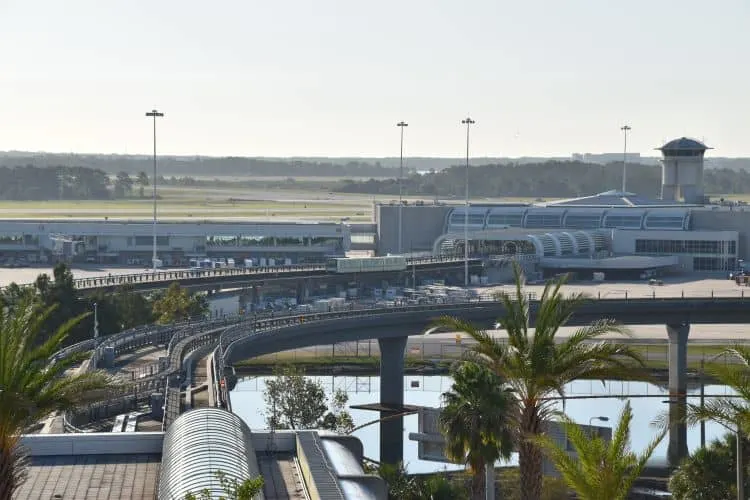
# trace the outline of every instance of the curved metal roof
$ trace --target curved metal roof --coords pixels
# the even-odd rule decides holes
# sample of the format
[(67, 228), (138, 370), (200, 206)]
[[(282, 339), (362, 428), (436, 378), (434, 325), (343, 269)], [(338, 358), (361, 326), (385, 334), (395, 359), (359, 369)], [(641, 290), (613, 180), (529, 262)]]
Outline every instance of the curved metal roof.
[(683, 137), (671, 140), (658, 149), (664, 151), (690, 150), (691, 151), (704, 151), (710, 148), (700, 141), (686, 137)]
[(241, 418), (226, 410), (214, 408), (202, 408), (186, 412), (174, 421), (165, 434), (159, 482), (159, 499), (165, 500), (182, 499), (190, 492), (197, 494), (207, 488), (214, 499), (224, 494), (216, 475), (216, 471), (222, 471), (228, 479), (234, 478), (240, 481), (259, 475), (255, 454), (252, 447), (250, 430)]

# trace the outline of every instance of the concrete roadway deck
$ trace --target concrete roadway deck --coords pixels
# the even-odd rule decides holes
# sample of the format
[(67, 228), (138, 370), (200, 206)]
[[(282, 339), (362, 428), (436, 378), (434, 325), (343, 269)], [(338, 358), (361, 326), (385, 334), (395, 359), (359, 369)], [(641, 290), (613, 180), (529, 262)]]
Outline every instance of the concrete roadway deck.
[(262, 475), (264, 479), (264, 488), (263, 490), (266, 500), (304, 500), (308, 498), (301, 476), (298, 469), (293, 455), (277, 453), (279, 454), (268, 455), (264, 453), (257, 453), (258, 464)]

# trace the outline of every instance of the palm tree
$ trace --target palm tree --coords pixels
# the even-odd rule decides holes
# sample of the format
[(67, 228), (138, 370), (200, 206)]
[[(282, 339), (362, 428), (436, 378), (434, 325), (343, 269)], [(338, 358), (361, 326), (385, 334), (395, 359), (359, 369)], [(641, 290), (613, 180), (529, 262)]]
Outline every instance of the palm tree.
[(738, 398), (722, 398), (710, 399), (702, 405), (687, 404), (686, 420), (688, 424), (692, 425), (702, 421), (715, 421), (732, 432), (740, 431), (743, 435), (750, 435), (750, 346), (736, 345), (723, 351), (723, 354), (736, 358), (736, 363), (717, 364), (706, 370), (722, 385), (727, 386), (737, 394)]
[(85, 354), (61, 359), (53, 364), (49, 362), (51, 356), (61, 348), (70, 331), (84, 316), (79, 316), (68, 321), (48, 337), (42, 329), (55, 307), (42, 308), (27, 298), (10, 308), (6, 307), (0, 308), (0, 500), (10, 500), (14, 492), (24, 482), (27, 464), (20, 443), (20, 436), (31, 425), (58, 411), (68, 410), (101, 395), (102, 391), (113, 386), (112, 380), (103, 372), (90, 372), (74, 375), (66, 375), (66, 371), (82, 360)]
[(655, 437), (640, 456), (630, 450), (630, 426), (633, 416), (631, 405), (627, 402), (621, 414), (619, 423), (612, 439), (609, 443), (598, 435), (592, 435), (567, 417), (562, 416), (562, 424), (568, 440), (572, 445), (576, 455), (568, 454), (566, 443), (562, 446), (545, 435), (537, 436), (533, 441), (544, 450), (566, 482), (575, 492), (580, 500), (626, 500), (636, 479), (640, 476), (648, 460), (667, 431), (665, 430)]
[(440, 413), (440, 424), (446, 439), (446, 456), (457, 463), (466, 463), (472, 478), (472, 494), (474, 498), (484, 499), (485, 491), (485, 474), (490, 470), (494, 471), (494, 464), (500, 458), (509, 459), (513, 448), (513, 439), (512, 428), (517, 412), (517, 401), (511, 389), (503, 385), (496, 375), (485, 366), (471, 362), (462, 362), (453, 373), (453, 384), (450, 390), (442, 395), (445, 406)]
[[(739, 344), (725, 350), (723, 354), (736, 358), (736, 362), (731, 364), (716, 365), (707, 370), (720, 384), (727, 386), (737, 394), (738, 398), (722, 398), (710, 399), (702, 405), (688, 404), (686, 410), (685, 419), (690, 426), (699, 422), (712, 421), (717, 422), (731, 432), (735, 433), (739, 440), (735, 440), (737, 448), (735, 456), (741, 458), (745, 456), (746, 452), (743, 445), (750, 433), (750, 347)], [(743, 487), (745, 481), (736, 480), (736, 488)], [(747, 464), (743, 464), (742, 470), (744, 470)]]
[(627, 379), (646, 379), (645, 373), (638, 369), (645, 366), (644, 360), (637, 351), (622, 343), (596, 341), (608, 333), (630, 334), (627, 329), (607, 318), (577, 329), (569, 338), (557, 339), (558, 330), (568, 322), (576, 308), (586, 300), (582, 294), (574, 294), (565, 299), (561, 289), (565, 278), (547, 283), (536, 308), (536, 323), (533, 332), (530, 327), (530, 304), (523, 290), (524, 283), (520, 266), (514, 264), (515, 292), (512, 296), (504, 293), (498, 296), (506, 311), (497, 325), (507, 333), (507, 344), (468, 322), (457, 318), (443, 317), (436, 322), (438, 326), (467, 334), (477, 342), (466, 354), (472, 359), (486, 364), (513, 388), (520, 405), (518, 432), (519, 462), (523, 500), (539, 500), (542, 487), (542, 451), (530, 438), (545, 432), (544, 423), (556, 413), (554, 395), (564, 397), (566, 384), (579, 379), (605, 379), (611, 377)]

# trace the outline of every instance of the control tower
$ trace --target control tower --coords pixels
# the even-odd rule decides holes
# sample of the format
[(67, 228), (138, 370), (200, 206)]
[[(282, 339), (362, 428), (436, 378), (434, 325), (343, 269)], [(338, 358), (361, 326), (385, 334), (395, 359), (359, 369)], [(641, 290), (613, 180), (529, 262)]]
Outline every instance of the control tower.
[(711, 149), (701, 142), (694, 139), (683, 137), (668, 142), (658, 149), (662, 152), (663, 157), (662, 164), (662, 176), (661, 199), (677, 201), (681, 198), (688, 204), (704, 204), (703, 172), (704, 168), (704, 154), (706, 150)]

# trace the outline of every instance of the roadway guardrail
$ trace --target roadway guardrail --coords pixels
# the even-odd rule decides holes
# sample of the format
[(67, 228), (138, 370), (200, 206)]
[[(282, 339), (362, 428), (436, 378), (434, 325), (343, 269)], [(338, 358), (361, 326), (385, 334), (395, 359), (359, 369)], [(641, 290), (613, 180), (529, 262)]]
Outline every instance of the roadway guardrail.
[[(103, 287), (145, 283), (169, 282), (178, 280), (199, 279), (218, 277), (249, 276), (273, 273), (285, 274), (289, 273), (320, 272), (326, 272), (326, 264), (299, 264), (286, 266), (244, 267), (209, 269), (178, 269), (153, 272), (152, 271), (135, 273), (110, 275), (93, 277), (79, 278), (73, 280), (74, 285), (77, 289), (84, 290)], [(407, 258), (407, 266), (455, 262), (463, 262), (462, 258), (443, 256), (428, 256)], [(22, 288), (33, 287), (33, 283), (18, 285)]]

